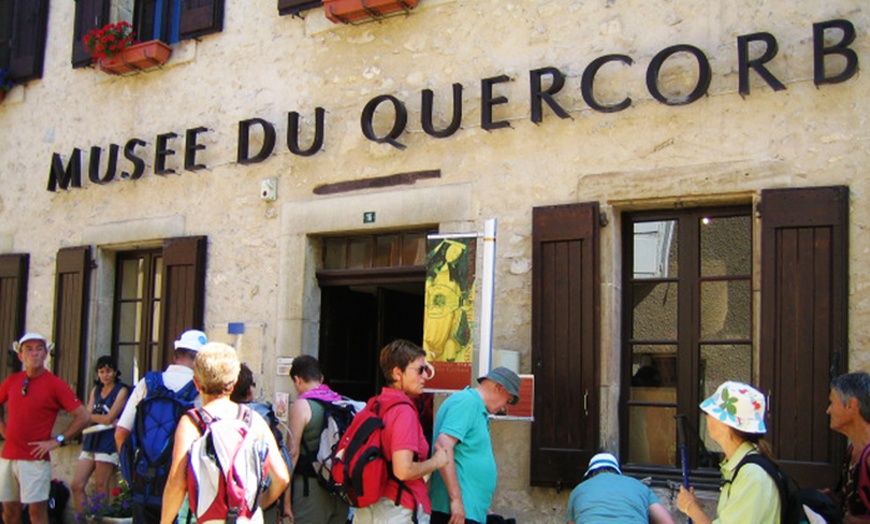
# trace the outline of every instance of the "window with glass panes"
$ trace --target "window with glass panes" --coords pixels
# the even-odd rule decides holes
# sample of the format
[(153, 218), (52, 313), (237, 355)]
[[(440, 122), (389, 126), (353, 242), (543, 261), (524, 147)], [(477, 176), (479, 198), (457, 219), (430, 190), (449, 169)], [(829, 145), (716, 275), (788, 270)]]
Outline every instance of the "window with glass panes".
[(675, 415), (685, 415), (696, 441), (691, 451), (700, 465), (710, 465), (699, 450), (712, 447), (704, 436), (706, 432), (697, 405), (724, 380), (752, 381), (753, 362), (752, 327), (752, 216), (748, 207), (685, 210), (629, 214), (625, 222), (624, 239), (624, 321), (623, 456), (626, 463), (650, 466), (677, 467), (680, 459)]
[(118, 253), (116, 268), (116, 285), (115, 289), (113, 343), (120, 368), (125, 374), (129, 370), (132, 375), (128, 380), (135, 381), (142, 377), (146, 371), (163, 367), (160, 342), (161, 295), (163, 266), (163, 253), (162, 249)]

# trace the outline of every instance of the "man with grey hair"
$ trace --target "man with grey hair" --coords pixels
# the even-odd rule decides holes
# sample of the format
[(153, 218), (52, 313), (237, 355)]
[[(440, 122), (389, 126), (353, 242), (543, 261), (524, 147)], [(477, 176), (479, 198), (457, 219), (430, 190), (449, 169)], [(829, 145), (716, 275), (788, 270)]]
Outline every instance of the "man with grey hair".
[(839, 376), (832, 381), (827, 412), (830, 417), (830, 428), (846, 436), (850, 442), (836, 494), (845, 516), (845, 522), (870, 522), (870, 375), (865, 372), (854, 372)]

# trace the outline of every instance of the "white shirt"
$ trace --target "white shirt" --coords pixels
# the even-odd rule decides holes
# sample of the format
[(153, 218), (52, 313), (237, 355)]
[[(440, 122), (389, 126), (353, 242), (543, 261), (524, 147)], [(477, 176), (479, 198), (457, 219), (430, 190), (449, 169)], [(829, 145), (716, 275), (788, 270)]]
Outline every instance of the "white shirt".
[[(122, 413), (115, 426), (129, 430), (131, 430), (135, 420), (138, 404), (147, 396), (147, 387), (144, 377), (136, 384)], [(176, 392), (184, 388), (193, 378), (194, 373), (192, 369), (186, 366), (171, 364), (162, 374), (163, 382), (166, 387)], [(201, 406), (201, 399), (198, 393), (193, 403), (197, 407)]]

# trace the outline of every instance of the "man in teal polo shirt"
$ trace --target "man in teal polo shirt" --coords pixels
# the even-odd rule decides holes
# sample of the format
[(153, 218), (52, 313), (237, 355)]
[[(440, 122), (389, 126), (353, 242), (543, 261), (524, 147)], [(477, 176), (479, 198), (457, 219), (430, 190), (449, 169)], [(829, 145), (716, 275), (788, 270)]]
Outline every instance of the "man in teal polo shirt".
[(478, 379), (479, 385), (473, 389), (467, 388), (452, 395), (443, 403), (437, 413), (434, 428), (435, 443), (434, 449), (442, 448), (447, 451), (448, 461), (444, 467), (434, 472), (430, 481), (429, 490), (432, 506), (431, 524), (442, 524), (485, 523), (496, 485), (497, 469), (490, 436), (488, 414), (500, 412), (507, 404), (515, 405), (519, 400), (520, 377), (506, 367), (498, 367)]

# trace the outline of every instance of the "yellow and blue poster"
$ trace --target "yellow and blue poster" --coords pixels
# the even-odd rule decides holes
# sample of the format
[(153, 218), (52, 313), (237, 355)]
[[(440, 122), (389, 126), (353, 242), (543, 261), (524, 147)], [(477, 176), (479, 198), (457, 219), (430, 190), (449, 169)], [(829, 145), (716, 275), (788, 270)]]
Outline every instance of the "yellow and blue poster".
[(428, 253), (425, 298), (423, 348), (436, 370), (435, 376), (427, 382), (427, 390), (459, 390), (471, 383), (475, 312), (475, 280), (477, 234), (451, 237), (436, 236), (427, 240)]

